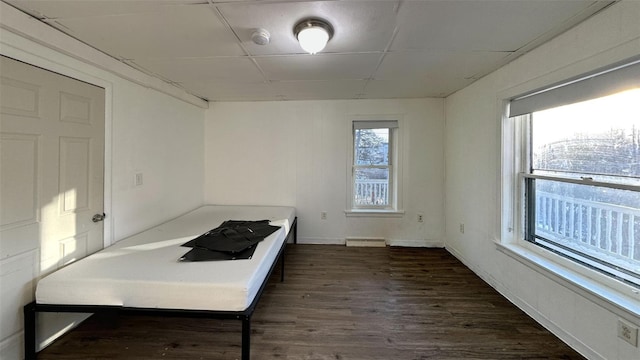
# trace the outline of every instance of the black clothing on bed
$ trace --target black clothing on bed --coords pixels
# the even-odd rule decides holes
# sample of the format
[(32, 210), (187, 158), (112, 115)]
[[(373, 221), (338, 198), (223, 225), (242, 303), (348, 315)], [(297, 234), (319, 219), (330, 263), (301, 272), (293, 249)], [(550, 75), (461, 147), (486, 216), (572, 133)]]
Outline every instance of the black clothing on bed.
[(182, 245), (182, 246), (194, 248), (181, 257), (179, 261), (200, 261), (223, 260), (250, 259), (252, 256), (258, 243), (279, 229), (279, 226), (274, 226), (269, 224), (269, 220), (251, 221), (228, 220), (224, 222), (218, 227), (209, 231)]

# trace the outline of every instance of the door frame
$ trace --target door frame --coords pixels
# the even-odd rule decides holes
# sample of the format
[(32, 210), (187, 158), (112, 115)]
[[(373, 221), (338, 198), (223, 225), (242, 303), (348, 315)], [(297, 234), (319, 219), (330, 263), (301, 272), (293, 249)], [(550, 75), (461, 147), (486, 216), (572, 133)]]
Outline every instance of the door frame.
[[(105, 90), (104, 149), (104, 173), (103, 177), (104, 185), (103, 195), (104, 199), (103, 210), (107, 215), (104, 220), (103, 235), (103, 247), (107, 247), (115, 242), (113, 237), (114, 233), (114, 225), (112, 213), (112, 135), (113, 113), (113, 83), (109, 81), (81, 71), (64, 64), (57, 62), (43, 56), (23, 50), (17, 47), (2, 41), (0, 48), (0, 54), (28, 64), (87, 83), (103, 88)], [(64, 57), (67, 55), (56, 52), (56, 58)], [(25, 49), (29, 44), (25, 44)], [(93, 66), (88, 63), (87, 66)]]

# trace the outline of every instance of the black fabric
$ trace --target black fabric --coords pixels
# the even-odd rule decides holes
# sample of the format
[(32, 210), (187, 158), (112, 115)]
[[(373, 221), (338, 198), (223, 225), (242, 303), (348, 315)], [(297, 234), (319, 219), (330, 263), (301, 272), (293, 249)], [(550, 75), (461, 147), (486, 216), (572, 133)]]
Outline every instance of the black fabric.
[(180, 261), (196, 262), (199, 261), (211, 261), (230, 260), (234, 260), (251, 259), (254, 253), (257, 246), (253, 246), (241, 252), (234, 253), (230, 253), (218, 251), (212, 251), (207, 249), (199, 248), (194, 248), (188, 252), (183, 255), (180, 259)]
[(219, 226), (182, 245), (182, 246), (194, 248), (179, 259), (182, 261), (203, 261), (220, 260), (249, 259), (253, 254), (258, 243), (276, 231), (281, 227), (270, 225), (268, 220), (250, 221), (229, 220), (224, 222)]

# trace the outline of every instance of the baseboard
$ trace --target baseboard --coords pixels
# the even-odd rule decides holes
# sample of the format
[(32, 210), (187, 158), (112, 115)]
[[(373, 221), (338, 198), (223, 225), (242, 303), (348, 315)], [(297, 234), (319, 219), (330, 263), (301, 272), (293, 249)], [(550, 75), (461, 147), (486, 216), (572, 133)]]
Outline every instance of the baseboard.
[(0, 341), (0, 359), (23, 359), (24, 357), (23, 351), (24, 347), (23, 338), (23, 332), (21, 331)]
[(545, 316), (523, 299), (514, 294), (511, 290), (498, 281), (492, 276), (466, 259), (461, 253), (454, 248), (447, 246), (444, 248), (483, 280), (497, 291), (509, 301), (521, 310), (572, 348), (587, 358), (595, 360), (606, 360), (605, 358), (568, 332), (561, 328), (550, 319)]
[[(377, 241), (384, 240), (386, 245), (390, 246), (409, 247), (445, 248), (444, 243), (440, 241), (430, 240), (395, 239), (386, 239), (374, 237), (358, 237), (338, 238), (326, 238), (304, 237), (298, 237), (297, 244), (342, 245), (347, 245), (347, 240), (354, 240), (373, 239)], [(381, 246), (383, 245), (377, 244), (375, 246)], [(354, 246), (353, 243), (348, 246)]]
[(361, 237), (349, 237), (345, 239), (346, 246), (355, 247), (386, 247), (386, 240), (383, 238)]
[(444, 243), (440, 241), (428, 240), (423, 240), (401, 239), (388, 239), (388, 246), (411, 247), (416, 247), (439, 248), (444, 248)]
[(298, 237), (297, 242), (299, 244), (308, 244), (341, 245), (345, 245), (345, 239), (343, 238), (324, 238), (302, 237)]

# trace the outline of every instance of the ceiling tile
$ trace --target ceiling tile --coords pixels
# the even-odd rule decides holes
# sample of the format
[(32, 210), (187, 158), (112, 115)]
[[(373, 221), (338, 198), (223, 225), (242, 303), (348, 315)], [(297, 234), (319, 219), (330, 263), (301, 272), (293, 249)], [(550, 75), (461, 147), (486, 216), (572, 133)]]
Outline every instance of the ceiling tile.
[(471, 84), (473, 80), (441, 78), (423, 78), (419, 79), (414, 79), (376, 80), (369, 81), (366, 86), (362, 97), (371, 99), (380, 98), (413, 98), (436, 97), (444, 97), (467, 85)]
[(247, 57), (217, 57), (213, 58), (201, 58), (155, 59), (148, 59), (144, 58), (135, 60), (137, 64), (150, 71), (179, 83), (188, 83), (208, 81), (216, 82), (221, 81), (231, 81), (243, 83), (248, 82), (263, 82), (265, 79), (252, 61)]
[(47, 1), (39, 0), (2, 0), (20, 8), (26, 10), (35, 15), (42, 15), (48, 18), (54, 18), (58, 19), (65, 18), (91, 17), (100, 16), (117, 15), (150, 12), (156, 12), (162, 7), (168, 5), (177, 5), (206, 4), (207, 0), (155, 0), (151, 1), (147, 0), (86, 0), (82, 1), (74, 0), (51, 0)]
[[(395, 25), (396, 15), (394, 11), (397, 1), (322, 1), (274, 3), (257, 1), (257, 2), (239, 4), (235, 3), (220, 5), (219, 9), (251, 54), (258, 55), (270, 54), (303, 53), (293, 33), (293, 28), (299, 21), (309, 17), (318, 17), (326, 20), (333, 26), (335, 33), (323, 52), (327, 53), (338, 52), (355, 52), (378, 51), (384, 50), (392, 36)], [(263, 28), (271, 33), (271, 43), (264, 46), (254, 44), (251, 40), (251, 34), (257, 28)]]
[(276, 56), (256, 58), (256, 61), (263, 70), (269, 80), (318, 80), (341, 79), (367, 79), (373, 74), (382, 54), (318, 54), (312, 55)]
[(278, 96), (283, 99), (288, 100), (330, 99), (354, 99), (359, 97), (366, 82), (365, 80), (330, 80), (326, 81), (283, 81), (273, 82), (272, 85)]
[(162, 58), (173, 57), (197, 57), (245, 55), (238, 45), (233, 35), (222, 23), (209, 5), (192, 5), (190, 6), (169, 6), (161, 7), (158, 12), (84, 18), (65, 19), (58, 21), (70, 30), (72, 35), (114, 56), (132, 59), (156, 57)]
[(213, 82), (203, 82), (185, 83), (182, 85), (196, 95), (214, 101), (249, 101), (282, 100), (277, 95), (273, 88), (268, 83), (241, 83), (233, 81), (225, 81)]
[(405, 78), (448, 77), (459, 79), (464, 79), (471, 78), (478, 75), (483, 75), (490, 71), (495, 69), (496, 63), (500, 63), (500, 60), (511, 54), (507, 52), (456, 51), (443, 51), (439, 52), (433, 51), (415, 51), (409, 52), (387, 53), (384, 58), (374, 78), (378, 80), (407, 79)]
[(393, 50), (420, 49), (451, 50), (469, 50), (514, 51), (570, 18), (575, 14), (590, 6), (593, 1), (513, 1), (491, 0), (477, 1), (473, 0), (461, 1), (412, 1), (403, 3), (399, 11), (399, 23), (402, 24), (391, 48)]

